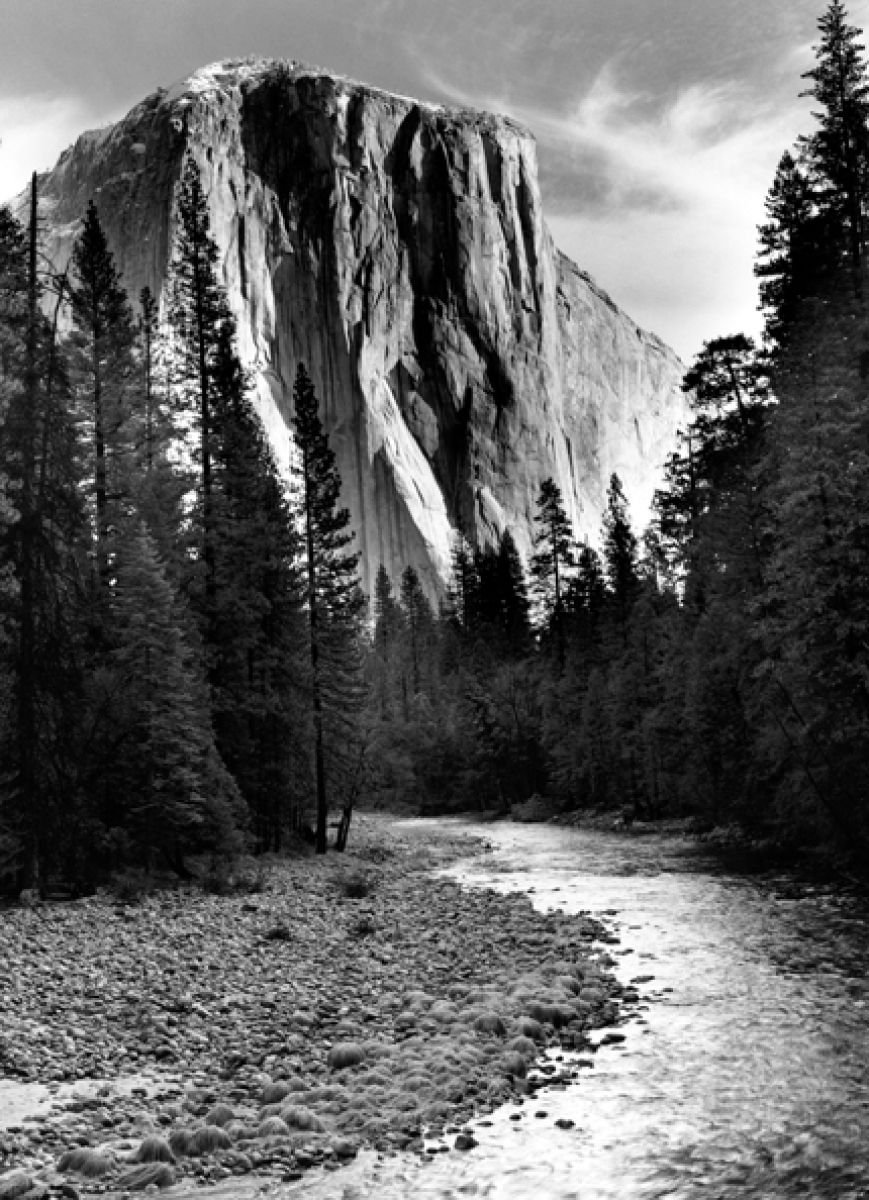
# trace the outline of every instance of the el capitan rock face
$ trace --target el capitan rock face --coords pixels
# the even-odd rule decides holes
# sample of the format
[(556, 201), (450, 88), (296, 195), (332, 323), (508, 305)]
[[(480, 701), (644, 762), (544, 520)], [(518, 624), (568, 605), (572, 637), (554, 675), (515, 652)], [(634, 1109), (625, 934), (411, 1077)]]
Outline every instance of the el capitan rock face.
[(641, 521), (685, 413), (679, 360), (658, 338), (639, 330), (586, 275), (554, 248), (541, 211), (534, 140), (507, 117), (425, 105), (290, 63), (249, 60), (216, 64), (168, 91), (156, 92), (114, 127), (83, 135), (40, 182), (50, 253), (64, 263), (89, 200), (94, 199), (131, 297), (146, 283), (159, 294), (170, 255), (175, 186), (188, 150), (200, 166), (243, 357), (254, 373), (258, 407), (280, 460), (287, 460), (295, 367), (303, 360), (315, 384), (362, 554), (366, 587), (382, 561), (396, 583), (405, 565), (413, 564), (434, 596), (448, 579), (453, 530), (460, 526), (472, 541), (489, 542), (509, 527), (527, 563), (540, 483), (554, 476), (578, 534), (597, 536), (610, 473), (616, 470)]

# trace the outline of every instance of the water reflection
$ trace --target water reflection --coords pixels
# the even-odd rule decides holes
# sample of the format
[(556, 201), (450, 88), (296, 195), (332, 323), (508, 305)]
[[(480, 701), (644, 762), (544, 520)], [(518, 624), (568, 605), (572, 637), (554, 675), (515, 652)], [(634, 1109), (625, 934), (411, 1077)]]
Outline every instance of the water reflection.
[(607, 914), (619, 941), (608, 948), (623, 982), (640, 979), (639, 990), (649, 1001), (625, 1027), (626, 1042), (602, 1047), (575, 1084), (500, 1110), (474, 1132), (480, 1145), (469, 1154), (434, 1155), (431, 1161), (367, 1156), (339, 1176), (305, 1180), (298, 1195), (347, 1200), (473, 1196), (504, 1200), (629, 1200), (657, 1197), (864, 1197), (869, 1194), (869, 984), (866, 973), (869, 927), (864, 902), (823, 889), (800, 887), (784, 876), (741, 878), (723, 874), (677, 838), (624, 838), (606, 833), (504, 825), (479, 827), (494, 849), (486, 857), (458, 864), (448, 872), (467, 885), (528, 892), (538, 907)]

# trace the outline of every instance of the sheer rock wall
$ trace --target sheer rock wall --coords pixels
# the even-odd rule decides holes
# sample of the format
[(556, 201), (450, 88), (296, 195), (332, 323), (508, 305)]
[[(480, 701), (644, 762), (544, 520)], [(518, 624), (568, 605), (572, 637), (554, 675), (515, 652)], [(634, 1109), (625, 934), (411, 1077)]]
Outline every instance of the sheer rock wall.
[(405, 565), (414, 564), (431, 595), (442, 593), (449, 571), (453, 531), (459, 526), (471, 540), (490, 542), (509, 526), (527, 562), (540, 483), (550, 475), (559, 483), (578, 535), (597, 538), (610, 472), (618, 471), (640, 525), (685, 411), (679, 360), (656, 336), (641, 331), (582, 271), (556, 250), (543, 220), (533, 137), (507, 117), (426, 105), (291, 63), (246, 60), (217, 64), (149, 97), (111, 128), (84, 134), (40, 181), (48, 251), (59, 265), (66, 260), (87, 204), (93, 197), (132, 298), (146, 283), (158, 295), (166, 277), (174, 217), (174, 189), (188, 150), (200, 166), (243, 357), (254, 373), (258, 407), (280, 461), (289, 455), (293, 378), (303, 360), (316, 386), (359, 542), (367, 587), (382, 561), (396, 583)]

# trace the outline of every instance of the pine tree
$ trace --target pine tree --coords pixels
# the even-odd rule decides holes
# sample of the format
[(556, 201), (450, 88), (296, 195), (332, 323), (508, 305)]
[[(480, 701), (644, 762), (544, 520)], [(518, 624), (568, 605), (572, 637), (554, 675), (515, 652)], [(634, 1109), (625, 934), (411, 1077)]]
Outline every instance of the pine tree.
[(779, 162), (774, 180), (765, 200), (766, 220), (759, 228), (759, 246), (754, 272), (759, 281), (759, 307), (764, 314), (766, 343), (773, 352), (783, 345), (789, 328), (796, 317), (801, 299), (814, 293), (820, 276), (827, 267), (828, 255), (824, 253), (824, 228), (817, 215), (813, 188), (805, 172), (798, 164), (790, 152), (785, 152)]
[(405, 618), (401, 607), (394, 595), (391, 580), (382, 562), (378, 567), (375, 582), (374, 618), (372, 695), (382, 720), (389, 720), (396, 712), (396, 700), (400, 689), (399, 674), (399, 659), (405, 631)]
[(132, 444), (130, 391), (135, 379), (135, 330), (131, 310), (95, 207), (92, 201), (72, 253), (72, 278), (69, 296), (73, 327), (69, 348), (70, 370), (78, 405), (83, 414), (92, 446), (93, 471), (91, 489), (94, 508), (94, 534), (97, 592), (104, 604), (110, 583), (111, 540), (124, 516), (124, 502), (129, 503)]
[(473, 632), (478, 616), (478, 595), (480, 582), (474, 553), (462, 533), (458, 530), (454, 536), (454, 542), (451, 554), (451, 580), (447, 603), (449, 615), (460, 628), (467, 633)]
[(144, 287), (140, 294), (137, 332), (138, 366), (136, 381), (141, 400), (133, 430), (135, 440), (130, 485), (132, 489), (132, 510), (146, 525), (158, 548), (160, 557), (176, 586), (183, 587), (188, 581), (190, 564), (201, 544), (189, 518), (186, 499), (196, 490), (196, 474), (188, 455), (178, 453), (183, 443), (183, 402), (175, 412), (171, 405), (171, 390), (159, 386), (160, 367), (171, 367), (172, 352), (164, 330), (160, 327), (158, 307), (149, 289)]
[(765, 654), (763, 704), (758, 717), (766, 728), (766, 744), (779, 779), (780, 819), (811, 828), (811, 810), (840, 831), (855, 850), (869, 854), (869, 829), (860, 781), (869, 759), (869, 711), (866, 646), (869, 642), (869, 527), (869, 461), (865, 449), (869, 437), (862, 366), (867, 347), (862, 303), (848, 290), (838, 289), (803, 312), (804, 328), (797, 328), (792, 350), (776, 374), (780, 403), (771, 426), (771, 459), (777, 471), (769, 492), (770, 555), (758, 608), (762, 619), (758, 629)]
[(607, 507), (603, 524), (603, 561), (609, 599), (618, 624), (622, 630), (626, 631), (631, 609), (639, 590), (638, 557), (638, 544), (629, 521), (626, 498), (618, 475), (612, 474), (607, 495)]
[(570, 582), (566, 602), (566, 606), (569, 617), (571, 652), (573, 659), (579, 657), (586, 667), (595, 657), (600, 624), (606, 605), (606, 585), (601, 557), (587, 541), (580, 546), (576, 572)]
[(300, 766), (306, 751), (299, 679), (304, 674), (302, 588), (296, 564), (300, 550), (287, 497), (261, 423), (253, 409), (248, 381), (235, 351), (233, 323), (228, 317), (221, 328), (211, 379), (213, 459), (214, 599), (211, 627), (214, 640), (210, 650), (213, 713), (220, 752), (235, 777), (252, 814), (260, 848), (279, 849), (283, 828), (299, 826), (301, 812)]
[(32, 887), (41, 888), (75, 829), (65, 822), (62, 809), (74, 770), (75, 751), (68, 734), (74, 724), (79, 682), (76, 658), (78, 621), (82, 612), (78, 554), (82, 524), (79, 486), (80, 466), (67, 379), (55, 328), (41, 313), (42, 283), (38, 271), (38, 215), (35, 175), (31, 187), (30, 227), (25, 235), (7, 215), (2, 219), (6, 323), (3, 340), (5, 410), (0, 445), (0, 475), (6, 476), (7, 520), (0, 528), (0, 573), (6, 579), (2, 625), (6, 636), (8, 696), (2, 731), (2, 808), (18, 829), (22, 875)]
[(530, 606), (522, 564), (513, 538), (509, 531), (504, 531), (496, 547), (489, 547), (477, 551), (474, 557), (475, 583), (471, 596), (471, 625), (478, 635), (499, 658), (509, 655), (514, 657), (527, 652), (530, 641)]
[(177, 222), (170, 276), (168, 317), (173, 331), (172, 378), (174, 391), (181, 394), (190, 414), (197, 436), (193, 450), (199, 474), (201, 556), (204, 569), (204, 617), (206, 625), (213, 619), (215, 603), (215, 523), (213, 507), (213, 373), (222, 328), (229, 315), (225, 293), (218, 280), (217, 267), (220, 253), (212, 237), (207, 199), (195, 160), (189, 154), (185, 161), (177, 196)]
[(570, 573), (574, 565), (574, 547), (573, 532), (565, 511), (561, 493), (557, 484), (550, 478), (542, 483), (537, 503), (535, 550), (531, 563), (532, 592), (541, 615), (542, 628), (554, 635), (559, 662), (563, 663), (565, 650), (564, 611), (564, 597)]
[[(194, 160), (187, 157), (178, 194), (178, 221), (171, 269), (168, 313), (172, 331), (168, 352), (171, 385), (196, 435), (191, 450), (198, 474), (198, 501), (191, 524), (198, 536), (195, 560), (201, 572), (188, 586), (199, 621), (219, 751), (236, 780), (252, 814), (259, 848), (278, 848), (284, 828), (300, 824), (302, 766), (307, 754), (306, 724), (301, 714), (302, 588), (295, 564), (298, 552), (288, 501), (266, 438), (252, 404), (250, 383), (237, 355), (235, 326), (217, 270), (219, 252), (211, 234), (207, 198)], [(159, 434), (164, 413), (152, 406), (152, 434)]]
[(407, 647), (408, 677), (412, 697), (416, 697), (430, 681), (434, 617), (431, 607), (424, 593), (417, 572), (409, 565), (402, 574), (400, 596), (406, 634)]
[(681, 438), (681, 448), (669, 459), (665, 473), (666, 486), (655, 497), (656, 532), (661, 550), (668, 555), (686, 601), (700, 610), (709, 602), (710, 593), (724, 589), (743, 596), (761, 586), (764, 559), (763, 508), (758, 476), (763, 455), (770, 392), (766, 365), (750, 338), (740, 334), (706, 342), (684, 379), (683, 388), (690, 396), (692, 420)]
[[(24, 230), (6, 207), (0, 209), (0, 435), (4, 439), (0, 444), (0, 735), (4, 749), (14, 753), (14, 696), (16, 685), (17, 607), (18, 581), (15, 561), (12, 552), (12, 531), (20, 517), (9, 492), (14, 467), (9, 458), (8, 413), (23, 389), (23, 358), (27, 312), (27, 256)], [(6, 791), (8, 766), (0, 770), (0, 889), (7, 881), (15, 886), (24, 855), (23, 816)]]
[(143, 526), (126, 539), (117, 565), (117, 594), (112, 604), (115, 647), (107, 659), (111, 674), (100, 677), (103, 687), (111, 686), (113, 755), (108, 768), (114, 796), (123, 797), (123, 806), (111, 814), (128, 838), (135, 861), (157, 862), (161, 860), (182, 870), (184, 854), (211, 849), (228, 855), (242, 848), (239, 830), (245, 815), (243, 802), (217, 751), (210, 722), (207, 688), (185, 634), (184, 619), (154, 542)]
[(802, 76), (812, 82), (807, 92), (820, 106), (813, 112), (819, 127), (815, 133), (800, 140), (802, 153), (811, 171), (819, 209), (842, 247), (844, 261), (849, 262), (856, 281), (859, 277), (866, 241), (866, 214), (869, 195), (869, 76), (859, 29), (848, 24), (846, 9), (840, 0), (832, 0), (818, 23), (821, 39), (815, 47), (816, 65)]
[(499, 610), (499, 621), (507, 651), (515, 655), (525, 654), (529, 648), (531, 632), (529, 596), (522, 561), (510, 530), (505, 530), (499, 541), (497, 556), (497, 576), (500, 599)]
[(299, 464), (311, 673), (316, 801), (316, 852), (326, 853), (329, 800), (329, 773), (337, 784), (343, 775), (345, 783), (354, 770), (358, 754), (358, 716), (361, 706), (361, 667), (360, 624), (365, 604), (358, 580), (358, 553), (347, 551), (354, 538), (347, 509), (339, 507), (341, 483), (334, 456), (319, 418), (317, 397), (303, 364), (299, 364), (294, 384), (295, 428), (300, 460)]

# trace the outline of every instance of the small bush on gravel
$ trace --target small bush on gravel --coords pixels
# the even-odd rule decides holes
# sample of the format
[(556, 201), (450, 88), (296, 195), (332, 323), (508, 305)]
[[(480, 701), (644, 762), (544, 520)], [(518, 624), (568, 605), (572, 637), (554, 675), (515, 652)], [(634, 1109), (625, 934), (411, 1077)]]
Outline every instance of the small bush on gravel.
[(232, 1145), (229, 1135), (221, 1128), (215, 1125), (206, 1125), (193, 1131), (190, 1141), (188, 1152), (191, 1156), (198, 1156), (210, 1154), (217, 1150), (230, 1149)]
[(132, 1168), (120, 1175), (117, 1181), (117, 1185), (120, 1190), (139, 1191), (152, 1187), (162, 1188), (171, 1187), (175, 1181), (175, 1176), (170, 1166), (163, 1163), (151, 1163), (137, 1166)]
[(81, 1147), (68, 1151), (62, 1155), (57, 1164), (57, 1170), (62, 1173), (72, 1173), (93, 1179), (102, 1177), (111, 1171), (115, 1165), (112, 1159), (89, 1147)]
[(205, 1117), (205, 1124), (224, 1127), (235, 1118), (235, 1114), (232, 1108), (223, 1103), (216, 1103), (208, 1112)]
[(326, 1126), (311, 1110), (301, 1105), (295, 1106), (284, 1107), (281, 1114), (282, 1119), (290, 1128), (314, 1132), (326, 1132)]
[(189, 1154), (193, 1135), (191, 1131), (184, 1128), (174, 1130), (170, 1135), (169, 1142), (172, 1151), (178, 1156), (184, 1156)]
[(170, 1146), (161, 1136), (151, 1136), (144, 1139), (130, 1161), (141, 1163), (150, 1163), (161, 1162), (174, 1163), (176, 1159)]
[(278, 1116), (272, 1116), (261, 1122), (256, 1131), (256, 1138), (290, 1136), (290, 1129), (287, 1123)]

